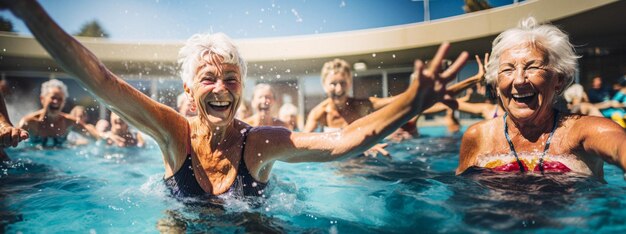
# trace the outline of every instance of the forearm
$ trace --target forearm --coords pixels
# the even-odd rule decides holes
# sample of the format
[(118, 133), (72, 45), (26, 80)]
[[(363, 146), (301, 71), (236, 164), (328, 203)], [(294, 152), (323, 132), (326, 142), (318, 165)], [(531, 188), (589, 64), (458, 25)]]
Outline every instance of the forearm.
[(91, 52), (70, 35), (65, 32), (57, 25), (37, 2), (25, 0), (27, 1), (16, 1), (12, 7), (13, 12), (23, 20), (35, 37), (48, 52), (65, 70), (76, 78), (82, 86), (92, 93), (132, 124), (140, 128), (148, 134), (156, 138), (167, 138), (167, 129), (159, 122), (172, 118), (175, 112), (166, 106), (159, 104), (132, 87), (107, 69), (101, 61)]
[(341, 141), (338, 141), (339, 145), (334, 150), (332, 154), (338, 157), (350, 156), (358, 154), (368, 149), (393, 132), (413, 117), (423, 112), (424, 107), (423, 104), (424, 97), (417, 92), (417, 85), (413, 89), (409, 89), (400, 95), (396, 96), (396, 100), (383, 108), (364, 117), (356, 121), (349, 125), (340, 132)]
[(478, 103), (471, 103), (467, 102), (459, 101), (457, 110), (464, 112), (478, 115), (482, 114), (484, 106), (490, 104)]
[(448, 88), (449, 92), (448, 92), (451, 96), (455, 96), (467, 89), (475, 85), (482, 80), (482, 75), (476, 75), (454, 84), (449, 87)]
[(7, 126), (13, 126), (9, 118), (8, 112), (6, 106), (3, 95), (0, 92), (0, 128), (3, 128)]

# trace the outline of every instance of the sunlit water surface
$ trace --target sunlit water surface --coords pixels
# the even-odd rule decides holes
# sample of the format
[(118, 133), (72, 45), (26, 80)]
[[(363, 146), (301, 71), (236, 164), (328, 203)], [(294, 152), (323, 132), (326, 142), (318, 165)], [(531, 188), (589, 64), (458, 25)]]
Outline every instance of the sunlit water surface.
[(392, 143), (388, 148), (394, 158), (357, 158), (331, 163), (276, 164), (266, 197), (247, 201), (225, 197), (223, 208), (206, 205), (189, 205), (170, 197), (167, 189), (162, 182), (163, 166), (158, 147), (151, 141), (145, 149), (116, 149), (100, 145), (50, 150), (35, 150), (26, 148), (8, 149), (13, 161), (0, 166), (0, 232), (49, 233), (81, 232), (116, 233), (156, 232), (166, 229), (185, 229), (190, 232), (230, 233), (234, 232), (347, 233), (433, 233), (442, 232), (465, 233), (480, 233), (531, 232), (536, 233), (575, 232), (622, 233), (626, 230), (626, 184), (619, 169), (609, 165), (605, 166), (607, 185), (590, 179), (561, 176), (507, 176), (478, 172), (459, 177), (453, 175), (457, 164), (461, 135), (447, 136), (442, 128), (424, 128), (420, 131), (427, 136), (397, 144)]

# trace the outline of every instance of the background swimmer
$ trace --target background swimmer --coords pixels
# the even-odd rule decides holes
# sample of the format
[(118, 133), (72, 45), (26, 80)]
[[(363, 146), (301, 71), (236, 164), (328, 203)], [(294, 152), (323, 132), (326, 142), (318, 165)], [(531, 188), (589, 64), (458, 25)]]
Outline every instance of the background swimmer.
[(29, 133), (31, 143), (45, 147), (54, 147), (63, 145), (67, 139), (68, 131), (74, 131), (87, 137), (98, 139), (99, 135), (93, 126), (88, 125), (78, 120), (74, 117), (68, 114), (62, 112), (66, 99), (68, 96), (67, 88), (64, 83), (56, 79), (52, 79), (45, 82), (41, 85), (40, 101), (43, 108), (27, 115), (20, 120), (18, 127), (27, 130)]
[[(481, 167), (497, 171), (546, 173), (550, 172), (559, 173), (571, 172), (603, 180), (603, 161), (618, 165), (622, 170), (626, 169), (626, 134), (621, 127), (608, 119), (591, 116), (585, 116), (562, 113), (554, 109), (555, 101), (572, 82), (578, 58), (566, 34), (553, 25), (539, 25), (533, 17), (520, 22), (518, 27), (504, 31), (494, 41), (490, 59), (486, 68), (486, 81), (495, 87), (498, 98), (505, 112), (503, 117), (483, 121), (471, 126), (464, 135), (461, 146), (459, 164), (456, 173), (461, 174), (471, 167)], [(496, 155), (513, 155), (515, 160), (504, 157), (492, 157)]]
[(269, 179), (273, 164), (278, 161), (293, 163), (300, 162), (325, 162), (355, 155), (370, 147), (411, 118), (444, 98), (446, 84), (451, 81), (467, 59), (467, 53), (462, 53), (453, 65), (443, 72), (439, 65), (450, 46), (446, 43), (442, 45), (433, 59), (433, 63), (426, 68), (420, 60), (415, 62), (412, 84), (390, 104), (384, 108), (354, 122), (335, 133), (302, 133), (289, 131), (284, 128), (263, 127), (253, 128), (233, 117), (242, 100), (242, 83), (247, 71), (246, 64), (231, 40), (223, 34), (192, 36), (179, 53), (183, 88), (197, 108), (198, 116), (188, 119), (170, 108), (151, 99), (112, 73), (87, 49), (61, 29), (46, 13), (38, 3), (31, 1), (12, 2), (10, 7), (13, 13), (24, 21), (34, 35), (52, 56), (87, 89), (107, 104), (117, 113), (131, 124), (154, 138), (163, 154), (165, 182), (176, 196), (217, 196), (225, 193), (254, 196), (261, 196)]

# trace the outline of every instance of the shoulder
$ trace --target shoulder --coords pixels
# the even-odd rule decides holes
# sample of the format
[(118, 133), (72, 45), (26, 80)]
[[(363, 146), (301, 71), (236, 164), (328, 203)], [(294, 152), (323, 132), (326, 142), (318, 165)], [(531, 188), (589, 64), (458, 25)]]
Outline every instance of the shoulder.
[(314, 107), (309, 113), (308, 118), (313, 118), (317, 119), (318, 118), (326, 113), (326, 108), (328, 105), (328, 100), (325, 100)]
[(256, 152), (267, 152), (268, 150), (275, 149), (271, 151), (281, 148), (282, 144), (289, 144), (291, 141), (292, 132), (286, 128), (282, 127), (274, 126), (261, 126), (257, 127), (251, 127), (247, 128), (246, 146), (254, 148)]
[(32, 122), (37, 120), (41, 117), (42, 113), (39, 111), (35, 111), (37, 112), (30, 113), (22, 117), (21, 121), (28, 122)]
[(462, 145), (465, 144), (472, 142), (476, 142), (479, 141), (482, 134), (483, 130), (487, 126), (492, 124), (492, 120), (485, 120), (478, 122), (468, 127), (468, 128), (464, 133), (462, 139)]
[(462, 139), (461, 146), (462, 156), (464, 151), (472, 151), (477, 150), (482, 146), (484, 142), (488, 141), (497, 134), (498, 130), (502, 128), (500, 125), (502, 121), (499, 119), (492, 119), (488, 120), (484, 120), (476, 123), (470, 126), (464, 133)]
[(59, 115), (68, 123), (73, 124), (77, 122), (76, 118), (75, 118), (72, 116), (68, 114), (64, 113), (60, 113)]
[(622, 132), (625, 130), (622, 127), (613, 121), (607, 118), (601, 117), (592, 116), (576, 115), (569, 115), (565, 117), (566, 119), (564, 125), (569, 126), (568, 133), (574, 133), (579, 134), (583, 137), (587, 136), (591, 136), (599, 134), (604, 134), (615, 131)]

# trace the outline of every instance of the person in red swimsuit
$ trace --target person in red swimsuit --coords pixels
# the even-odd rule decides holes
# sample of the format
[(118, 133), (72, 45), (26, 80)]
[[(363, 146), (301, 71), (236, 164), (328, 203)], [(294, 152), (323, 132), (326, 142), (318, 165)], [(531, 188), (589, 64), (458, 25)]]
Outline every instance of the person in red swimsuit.
[(603, 166), (604, 160), (626, 170), (626, 134), (622, 128), (610, 120), (598, 117), (566, 114), (557, 111), (554, 106), (555, 101), (572, 82), (577, 65), (577, 56), (566, 34), (552, 24), (539, 25), (533, 17), (521, 21), (518, 27), (504, 31), (494, 40), (491, 55), (486, 67), (486, 81), (494, 87), (501, 106), (504, 111), (504, 116), (477, 123), (468, 128), (462, 140), (459, 163), (456, 173), (461, 174), (471, 167), (479, 167), (506, 172), (566, 173), (571, 172), (595, 177), (603, 181)]

